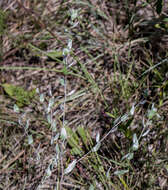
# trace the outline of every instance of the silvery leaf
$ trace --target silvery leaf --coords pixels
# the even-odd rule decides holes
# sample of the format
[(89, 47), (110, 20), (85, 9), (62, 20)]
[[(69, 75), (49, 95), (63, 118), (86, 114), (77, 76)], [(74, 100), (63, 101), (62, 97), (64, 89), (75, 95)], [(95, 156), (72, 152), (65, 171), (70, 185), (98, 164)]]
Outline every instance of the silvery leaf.
[(96, 142), (98, 143), (100, 139), (100, 133), (98, 132), (96, 136)]
[(94, 152), (98, 151), (99, 147), (100, 149), (101, 143), (99, 142), (93, 147), (92, 152)]
[(139, 146), (139, 141), (138, 143), (137, 135), (135, 133), (133, 136), (133, 146), (132, 147), (133, 151), (134, 151), (138, 150)]
[(94, 190), (95, 189), (92, 183), (89, 188), (89, 190)]
[(76, 166), (77, 160), (75, 159), (76, 160), (72, 160), (74, 161), (70, 163), (66, 169), (65, 168), (64, 174), (67, 174), (71, 172), (74, 168)]
[(134, 153), (130, 153), (126, 154), (126, 155), (122, 157), (122, 160), (126, 159), (129, 160), (133, 159)]
[(32, 135), (29, 135), (28, 138), (28, 142), (29, 146), (31, 144), (33, 144), (33, 139)]
[(54, 98), (50, 98), (49, 101), (49, 105), (47, 106), (52, 107), (54, 104), (55, 99)]
[(15, 104), (14, 105), (14, 109), (13, 107), (14, 112), (19, 113), (19, 111), (20, 111), (18, 106)]
[(44, 99), (44, 94), (41, 94), (40, 97), (40, 102), (43, 103), (45, 98)]
[(67, 133), (65, 128), (63, 127), (61, 130), (61, 138), (63, 139), (67, 139)]
[(118, 170), (114, 172), (114, 174), (119, 176), (129, 172), (129, 170), (119, 170), (118, 172)]
[(135, 109), (135, 103), (134, 103), (131, 108), (130, 113), (132, 115), (134, 115)]
[(72, 47), (72, 41), (73, 40), (69, 39), (68, 44), (68, 49), (70, 50)]
[(128, 114), (124, 114), (121, 118), (121, 121), (124, 122), (128, 119)]
[(150, 131), (150, 129), (147, 130), (147, 131), (142, 134), (142, 137), (146, 136)]
[(50, 166), (49, 166), (46, 171), (47, 177), (50, 177), (52, 173), (51, 168), (50, 170)]

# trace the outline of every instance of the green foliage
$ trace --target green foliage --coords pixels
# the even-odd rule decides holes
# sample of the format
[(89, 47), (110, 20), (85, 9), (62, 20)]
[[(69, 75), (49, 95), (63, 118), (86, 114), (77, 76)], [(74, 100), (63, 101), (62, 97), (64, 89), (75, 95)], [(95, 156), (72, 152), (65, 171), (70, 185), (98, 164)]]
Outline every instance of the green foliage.
[(16, 104), (20, 107), (23, 107), (24, 105), (28, 105), (32, 102), (31, 101), (34, 97), (36, 93), (36, 90), (34, 89), (31, 91), (26, 91), (21, 87), (10, 84), (5, 83), (5, 84), (2, 85), (2, 88), (3, 86), (5, 92), (7, 93), (10, 98), (16, 100)]
[(160, 29), (165, 32), (167, 33), (168, 31), (168, 18), (163, 18), (165, 17), (161, 18), (155, 25), (155, 28)]
[(121, 124), (118, 129), (122, 132), (125, 136), (126, 137), (131, 140), (133, 135), (133, 133), (131, 129), (129, 129), (129, 127), (131, 124), (133, 120), (133, 118), (129, 119), (126, 123)]
[(86, 130), (82, 127), (78, 127), (77, 130), (78, 133), (81, 138), (81, 139), (83, 143), (87, 148), (88, 149), (89, 149), (88, 146), (89, 140), (88, 136), (89, 138), (89, 135)]
[(0, 36), (4, 34), (4, 31), (6, 27), (5, 23), (6, 17), (6, 15), (4, 11), (0, 9)]
[[(33, 27), (31, 15), (23, 17), (25, 21), (17, 23), (16, 34), (18, 42), (10, 47), (22, 46), (21, 42), (25, 42), (29, 49), (29, 54), (26, 58), (32, 55), (44, 56), (51, 59), (54, 64), (45, 60), (46, 67), (30, 65), (22, 67), (4, 65), (0, 70), (32, 70), (44, 71), (44, 75), (50, 71), (58, 73), (47, 80), (50, 85), (49, 93), (50, 99), (39, 93), (41, 102), (39, 111), (43, 110), (44, 113), (39, 115), (40, 120), (33, 123), (33, 129), (28, 130), (32, 115), (28, 120), (29, 112), (23, 120), (27, 119), (25, 127), (25, 135), (28, 135), (29, 151), (24, 152), (33, 158), (30, 166), (25, 165), (29, 172), (24, 176), (31, 175), (36, 176), (36, 171), (30, 172), (29, 167), (35, 169), (42, 166), (47, 171), (41, 172), (39, 187), (36, 189), (41, 189), (40, 185), (46, 184), (47, 179), (50, 177), (57, 180), (55, 189), (61, 187), (61, 182), (65, 174), (69, 174), (76, 167), (68, 181), (71, 185), (71, 189), (76, 189), (76, 183), (80, 185), (79, 188), (89, 189), (85, 185), (90, 185), (90, 190), (99, 188), (104, 189), (144, 189), (149, 174), (156, 174), (155, 167), (153, 163), (157, 163), (157, 167), (160, 171), (160, 162), (164, 162), (165, 169), (168, 170), (168, 164), (165, 162), (167, 154), (161, 152), (165, 145), (159, 147), (160, 143), (160, 136), (165, 136), (165, 128), (161, 134), (161, 120), (158, 128), (154, 124), (158, 121), (159, 115), (163, 109), (167, 99), (166, 92), (168, 84), (166, 80), (166, 75), (160, 77), (161, 73), (160, 68), (156, 69), (160, 64), (153, 64), (158, 60), (163, 58), (156, 49), (156, 55), (150, 54), (152, 58), (148, 59), (148, 48), (150, 50), (150, 40), (141, 34), (141, 26), (148, 29), (147, 35), (154, 34), (158, 31), (167, 31), (168, 27), (168, 18), (162, 17), (163, 7), (163, 0), (127, 1), (108, 1), (107, 5), (105, 3), (103, 8), (95, 2), (77, 0), (69, 3), (67, 2), (60, 3), (60, 10), (57, 8), (57, 13), (52, 16), (52, 10), (48, 15), (38, 12), (38, 8), (33, 5), (35, 9), (34, 13), (37, 12), (42, 16), (39, 21), (40, 24)], [(30, 104), (35, 95), (35, 90), (30, 91), (26, 91), (21, 87), (8, 84), (3, 84), (4, 91), (19, 107)], [(84, 117), (87, 120), (95, 125), (74, 128), (79, 123), (75, 120), (81, 120), (83, 112), (88, 109), (94, 117)], [(134, 114), (135, 106), (133, 105), (129, 113), (125, 113), (122, 117), (118, 117), (121, 113), (125, 112), (133, 101), (137, 102), (141, 101), (141, 97), (148, 102)], [(149, 15), (138, 16), (139, 9), (147, 8), (151, 3), (153, 11), (157, 17), (148, 18), (144, 20)], [(150, 97), (150, 94), (157, 97), (157, 92), (160, 93), (160, 105), (161, 109), (157, 110), (153, 105), (151, 109), (146, 110), (150, 101), (157, 102), (156, 98)], [(98, 125), (105, 135), (101, 136), (97, 131), (96, 139), (96, 143), (92, 144), (92, 139), (90, 133)], [(2, 36), (6, 27), (3, 10), (0, 14), (0, 37)], [(64, 126), (69, 125), (68, 119), (72, 114), (71, 110), (75, 110), (80, 116), (75, 118), (72, 128)], [(113, 113), (106, 112), (101, 122), (99, 116), (99, 108), (104, 106)], [(24, 174), (24, 172), (17, 171), (19, 165), (15, 162), (6, 172), (12, 169), (16, 170), (17, 176), (13, 175), (12, 179), (20, 177), (17, 172)], [(51, 29), (57, 37), (63, 39), (63, 43), (55, 43), (56, 39), (48, 32)], [(71, 45), (63, 49), (66, 39), (72, 39), (73, 43), (73, 50)], [(144, 37), (144, 40), (134, 38), (130, 35), (127, 36), (127, 29), (139, 37)], [(60, 81), (61, 86), (53, 86), (52, 80), (53, 78)], [(8, 20), (12, 29), (12, 21), (15, 29), (15, 20), (18, 17)], [(73, 77), (61, 77), (69, 74), (80, 78), (74, 82)], [(150, 76), (150, 70), (159, 78), (159, 84), (155, 77)], [(2, 142), (10, 141), (8, 132)], [(15, 116), (19, 116), (19, 109), (15, 104), (14, 109), (18, 114)], [(109, 139), (110, 141), (104, 141), (107, 136), (115, 132)], [(54, 19), (53, 26), (50, 25), (50, 19)], [(131, 128), (134, 120), (136, 124), (134, 129)], [(33, 111), (33, 119), (38, 119)], [(19, 143), (23, 146), (19, 147), (24, 149), (25, 143)], [(155, 85), (158, 86), (158, 90), (155, 94)], [(29, 180), (23, 186), (30, 185)], [(40, 28), (43, 21), (44, 18), (44, 27)], [(51, 137), (51, 148), (48, 142)], [(54, 93), (50, 93), (50, 89), (54, 89)], [(74, 156), (65, 155), (70, 152)], [(14, 184), (10, 180), (5, 183)], [(113, 124), (118, 127), (113, 127), (112, 122), (116, 118)], [(146, 89), (143, 94), (141, 88)], [(36, 153), (38, 160), (34, 160)], [(69, 7), (73, 8), (68, 13)], [(106, 126), (112, 129), (106, 130)], [(16, 139), (18, 136), (18, 128), (17, 130)], [(31, 26), (26, 26), (26, 24), (31, 24)], [(14, 52), (12, 58), (16, 56)], [(62, 96), (64, 88), (64, 98)], [(158, 156), (159, 161), (154, 156)], [(8, 37), (12, 36), (9, 32)], [(120, 30), (118, 36), (118, 27)], [(140, 24), (140, 28), (136, 27)], [(35, 33), (40, 29), (39, 33)], [(155, 60), (155, 56), (159, 58)], [(8, 149), (3, 145), (4, 149)], [(100, 147), (101, 151), (97, 151)], [(148, 63), (150, 67), (148, 70)], [(66, 169), (63, 167), (67, 165)], [(136, 177), (138, 173), (138, 180)]]
[(59, 58), (62, 58), (63, 56), (63, 52), (58, 50), (57, 52), (57, 50), (53, 50), (49, 52), (44, 51), (40, 49), (39, 48), (34, 46), (35, 45), (29, 44), (29, 47), (35, 52), (41, 53), (42, 54), (52, 59), (60, 62)]
[(80, 146), (79, 145), (79, 138), (77, 134), (75, 133), (77, 132), (73, 132), (71, 128), (67, 127), (66, 128), (67, 133), (70, 138), (68, 138), (68, 142), (69, 146), (73, 149), (71, 149), (71, 154), (74, 155), (81, 155), (83, 152)]
[(163, 0), (157, 0), (156, 4), (155, 5), (156, 11), (159, 15), (162, 11), (163, 3)]
[(83, 144), (88, 151), (88, 143), (90, 142), (88, 142), (90, 138), (88, 132), (82, 127), (78, 127), (77, 132), (74, 132), (70, 127), (66, 127), (66, 130), (69, 137), (68, 139), (68, 143), (71, 148), (71, 154), (74, 155), (80, 155), (80, 156), (84, 154), (84, 150), (82, 148)]

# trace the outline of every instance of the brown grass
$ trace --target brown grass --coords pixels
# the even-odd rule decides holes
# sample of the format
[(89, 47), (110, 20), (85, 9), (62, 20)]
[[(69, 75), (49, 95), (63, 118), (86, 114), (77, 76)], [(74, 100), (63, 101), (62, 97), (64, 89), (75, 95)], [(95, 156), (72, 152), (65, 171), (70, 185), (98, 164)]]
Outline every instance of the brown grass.
[[(0, 84), (8, 83), (21, 86), (26, 90), (38, 88), (40, 92), (30, 105), (20, 108), (20, 113), (16, 113), (12, 110), (16, 100), (8, 96), (1, 85), (0, 88), (0, 189), (88, 189), (92, 186), (96, 189), (129, 189), (133, 190), (150, 189), (167, 189), (167, 174), (168, 170), (167, 155), (168, 148), (167, 137), (167, 112), (168, 108), (167, 93), (167, 54), (168, 40), (167, 28), (157, 27), (154, 25), (162, 23), (162, 19), (167, 17), (167, 9), (163, 7), (162, 16), (157, 15), (152, 6), (142, 6), (141, 1), (137, 1), (136, 7), (131, 1), (128, 6), (125, 1), (116, 2), (103, 0), (102, 2), (89, 0), (85, 1), (58, 1), (54, 0), (48, 1), (15, 1), (3, 1), (0, 5), (6, 14), (5, 29), (1, 35), (2, 43), (2, 59), (0, 63)], [(101, 138), (113, 127), (116, 118), (123, 115), (129, 111), (134, 103), (138, 103), (146, 99), (146, 103), (137, 107), (133, 116), (127, 121), (118, 126), (118, 130), (111, 134), (105, 139), (97, 153), (92, 153), (81, 159), (70, 174), (64, 176), (63, 171), (74, 159), (79, 159), (91, 149), (96, 142), (96, 136), (99, 131)], [(63, 142), (60, 137), (51, 145), (52, 138), (66, 125), (72, 129), (79, 139), (78, 145), (83, 151), (82, 155), (72, 153), (72, 147), (68, 141)], [(139, 147), (132, 160), (122, 160), (123, 156), (131, 152), (133, 134), (141, 135), (143, 128), (143, 119), (145, 124), (150, 120), (149, 128), (150, 132), (139, 140)], [(68, 39), (72, 40), (72, 51), (68, 56), (69, 72), (66, 76), (63, 71), (64, 65), (64, 56), (53, 58), (49, 52), (54, 51), (61, 51), (66, 48)], [(55, 103), (51, 110), (52, 118), (57, 124), (57, 131), (52, 131), (51, 127), (47, 120), (46, 108), (51, 97), (55, 97)], [(89, 141), (87, 145), (79, 134), (75, 133), (79, 126), (83, 127), (87, 134)], [(153, 103), (161, 117), (155, 116), (149, 120), (148, 114)], [(72, 9), (78, 10), (78, 17), (72, 22)], [(165, 59), (165, 64), (161, 64), (143, 75), (144, 72)], [(128, 170), (129, 172), (120, 176), (115, 175), (115, 171)], [(65, 86), (60, 83), (66, 78), (66, 103), (64, 99), (65, 93)], [(45, 103), (40, 103), (39, 96), (45, 94)], [(46, 176), (46, 171), (49, 166), (52, 172), (50, 176)], [(29, 145), (28, 139), (32, 134), (33, 144)], [(53, 159), (58, 157), (57, 164), (53, 164)], [(29, 129), (25, 129), (26, 124), (29, 119)], [(41, 50), (33, 49), (31, 44)], [(78, 23), (75, 27), (71, 27), (74, 23)], [(69, 138), (75, 134), (67, 134)]]

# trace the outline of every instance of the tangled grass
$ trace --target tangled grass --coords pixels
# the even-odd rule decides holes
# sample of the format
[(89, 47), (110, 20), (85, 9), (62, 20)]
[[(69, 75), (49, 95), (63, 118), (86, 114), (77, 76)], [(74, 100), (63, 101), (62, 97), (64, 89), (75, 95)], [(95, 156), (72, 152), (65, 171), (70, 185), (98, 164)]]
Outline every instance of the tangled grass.
[[(0, 189), (112, 189), (116, 190), (167, 189), (168, 162), (167, 158), (168, 144), (167, 113), (168, 109), (167, 92), (168, 85), (167, 80), (168, 61), (167, 52), (167, 17), (166, 0), (159, 15), (152, 1), (149, 5), (146, 1), (94, 1), (90, 0), (84, 1), (59, 1), (55, 0), (47, 1), (28, 1), (10, 0), (1, 2), (0, 19), (1, 54), (0, 77), (0, 164)], [(32, 90), (36, 94), (32, 97), (28, 96)], [(13, 91), (3, 88), (12, 86)], [(16, 93), (18, 88), (21, 93)]]

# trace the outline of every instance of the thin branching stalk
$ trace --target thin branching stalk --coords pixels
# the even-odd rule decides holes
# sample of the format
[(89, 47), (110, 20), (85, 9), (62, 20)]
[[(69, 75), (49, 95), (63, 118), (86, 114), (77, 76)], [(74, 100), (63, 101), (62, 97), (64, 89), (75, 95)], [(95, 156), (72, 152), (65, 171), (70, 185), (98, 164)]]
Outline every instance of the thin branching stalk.
[[(66, 108), (67, 92), (67, 77), (65, 74), (64, 79), (64, 95), (63, 110), (63, 126), (61, 127), (65, 128), (65, 120)], [(60, 183), (60, 190), (61, 190), (61, 185), (63, 182), (64, 175), (64, 171), (63, 156), (62, 158), (63, 154), (63, 152), (65, 140), (64, 138), (63, 141), (61, 144), (61, 159), (60, 157), (61, 161), (61, 174), (62, 172)], [(64, 59), (64, 67), (68, 68), (67, 67), (68, 63), (68, 56), (66, 55)]]

